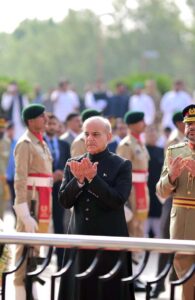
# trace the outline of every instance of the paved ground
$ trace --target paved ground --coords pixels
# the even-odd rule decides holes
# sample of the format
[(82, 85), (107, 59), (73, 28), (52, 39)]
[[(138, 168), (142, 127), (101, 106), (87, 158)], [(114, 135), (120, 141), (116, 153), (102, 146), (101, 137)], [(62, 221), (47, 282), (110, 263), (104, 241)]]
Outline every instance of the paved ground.
[[(50, 275), (56, 271), (56, 257), (57, 256), (53, 255), (52, 260), (52, 262), (44, 272), (41, 277), (47, 282), (44, 286), (40, 286), (40, 284), (37, 284), (37, 287), (38, 299), (43, 300), (41, 299), (49, 300), (50, 298)], [(144, 281), (154, 278), (154, 277), (156, 273), (156, 268), (158, 259), (158, 255), (156, 253), (152, 253), (150, 256), (149, 262), (141, 278), (143, 282)], [(13, 285), (13, 277), (11, 274), (8, 278), (6, 289), (6, 300), (14, 300), (15, 298), (14, 290)], [(5, 216), (5, 217), (4, 221), (6, 225), (5, 230), (10, 232), (15, 230), (14, 229), (14, 219), (12, 214), (9, 209)], [(160, 294), (159, 298), (157, 299), (164, 300), (169, 300), (170, 298), (170, 291), (168, 282), (167, 281), (166, 288), (166, 292)], [(146, 298), (145, 293), (136, 293), (136, 300), (145, 300)], [(177, 287), (176, 292), (175, 300), (177, 300), (181, 299), (180, 294), (181, 290)], [(59, 286), (59, 281), (57, 281), (56, 288), (56, 296)], [(13, 255), (15, 246), (11, 246), (12, 255)], [(19, 299), (17, 300), (21, 300), (23, 299)], [(111, 300), (113, 299), (109, 299), (107, 300)]]

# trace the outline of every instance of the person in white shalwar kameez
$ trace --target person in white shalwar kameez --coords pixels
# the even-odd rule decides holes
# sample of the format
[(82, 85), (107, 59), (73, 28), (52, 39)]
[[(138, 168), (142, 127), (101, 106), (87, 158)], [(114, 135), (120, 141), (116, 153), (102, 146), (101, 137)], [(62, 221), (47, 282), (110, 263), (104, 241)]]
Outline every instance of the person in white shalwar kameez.
[(143, 92), (144, 85), (140, 83), (137, 83), (134, 87), (134, 94), (130, 97), (129, 102), (129, 110), (132, 111), (138, 111), (143, 112), (145, 117), (144, 118), (146, 125), (150, 125), (154, 123), (156, 112), (154, 101), (151, 97)]

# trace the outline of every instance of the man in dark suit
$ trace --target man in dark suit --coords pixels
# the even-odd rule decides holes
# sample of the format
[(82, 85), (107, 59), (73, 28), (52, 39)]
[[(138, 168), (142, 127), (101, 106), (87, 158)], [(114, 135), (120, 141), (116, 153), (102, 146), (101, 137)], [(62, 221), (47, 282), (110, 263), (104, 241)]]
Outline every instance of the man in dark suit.
[[(46, 129), (46, 133), (44, 138), (50, 149), (53, 159), (53, 174), (54, 182), (52, 195), (53, 201), (53, 225), (55, 233), (65, 233), (64, 223), (64, 212), (58, 202), (58, 194), (60, 187), (63, 175), (64, 165), (65, 167), (66, 162), (70, 157), (70, 147), (68, 143), (59, 139), (56, 134), (59, 123), (57, 117), (50, 113), (48, 113), (48, 125)], [(58, 269), (62, 268), (63, 253), (63, 249), (57, 247), (56, 251), (57, 255), (57, 259)]]
[(73, 112), (68, 115), (65, 122), (66, 128), (66, 132), (60, 136), (60, 139), (65, 141), (69, 143), (70, 147), (73, 141), (81, 132), (82, 123), (80, 114), (75, 112)]
[[(73, 233), (78, 234), (108, 236), (128, 236), (128, 231), (125, 219), (124, 209), (124, 205), (128, 198), (131, 188), (131, 163), (128, 161), (110, 152), (107, 147), (108, 143), (111, 139), (111, 126), (108, 120), (102, 117), (96, 116), (86, 120), (83, 125), (83, 130), (85, 137), (85, 144), (87, 149), (87, 153), (81, 156), (73, 158), (67, 162), (65, 169), (64, 177), (59, 194), (59, 200), (62, 206), (66, 208), (74, 207), (74, 218)], [(99, 263), (91, 276), (82, 282), (80, 290), (79, 300), (96, 300), (98, 288), (98, 276), (109, 272), (115, 265), (118, 257), (118, 253), (113, 251), (107, 251), (101, 255)], [(68, 277), (62, 278), (60, 287), (59, 300), (66, 298), (70, 300), (74, 299), (74, 275), (87, 269), (91, 263), (96, 253), (96, 250), (80, 250)], [(120, 279), (131, 274), (132, 272), (130, 252), (125, 257), (124, 263), (118, 275), (105, 284), (102, 300), (108, 299), (117, 300), (120, 298)], [(135, 298), (132, 284), (126, 287), (125, 299), (131, 300)]]
[(147, 220), (145, 222), (144, 227), (144, 231), (146, 238), (151, 232), (155, 238), (161, 238), (160, 225), (160, 220), (162, 208), (162, 204), (159, 200), (156, 194), (156, 184), (160, 177), (164, 160), (164, 149), (160, 147), (156, 146), (158, 136), (158, 132), (156, 126), (152, 125), (147, 126), (145, 133), (145, 143), (150, 157), (148, 169), (148, 187), (150, 199), (149, 211)]
[(108, 99), (108, 104), (104, 112), (104, 115), (107, 116), (112, 116), (115, 118), (123, 118), (125, 114), (128, 110), (128, 104), (130, 95), (128, 89), (127, 91), (127, 87), (121, 82), (117, 82), (116, 85), (116, 90), (115, 94)]
[(119, 118), (117, 119), (116, 120), (116, 124), (114, 130), (115, 131), (114, 136), (112, 140), (108, 145), (109, 150), (112, 152), (116, 153), (116, 149), (119, 143), (127, 134), (127, 126), (123, 120), (124, 119)]

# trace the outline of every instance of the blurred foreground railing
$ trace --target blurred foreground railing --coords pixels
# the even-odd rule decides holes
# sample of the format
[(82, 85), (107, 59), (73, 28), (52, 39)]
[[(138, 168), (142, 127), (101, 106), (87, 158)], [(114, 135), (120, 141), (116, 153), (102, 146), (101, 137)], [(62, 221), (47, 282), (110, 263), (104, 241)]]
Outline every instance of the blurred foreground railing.
[[(126, 284), (134, 282), (142, 273), (147, 265), (150, 252), (167, 253), (169, 258), (163, 271), (158, 276), (146, 282), (146, 300), (150, 300), (151, 285), (158, 282), (162, 279), (166, 277), (172, 265), (174, 254), (177, 252), (185, 254), (195, 254), (195, 241), (185, 240), (177, 240), (155, 239), (141, 238), (119, 237), (93, 236), (79, 235), (45, 234), (11, 233), (13, 234), (0, 233), (0, 256), (2, 253), (2, 247), (6, 244), (22, 244), (25, 246), (22, 256), (13, 269), (3, 273), (2, 280), (2, 300), (5, 300), (6, 276), (13, 273), (21, 266), (28, 254), (30, 247), (34, 245), (49, 246), (47, 255), (40, 268), (40, 265), (34, 272), (27, 273), (26, 280), (26, 284), (29, 292), (26, 299), (29, 300), (32, 292), (32, 286), (33, 280), (41, 274), (49, 264), (51, 260), (53, 247), (72, 248), (78, 251), (81, 249), (98, 249), (97, 253), (91, 265), (81, 274), (77, 275), (77, 279), (82, 277), (82, 279), (89, 277), (96, 267), (98, 261), (102, 251), (107, 250), (120, 251), (119, 257), (116, 264), (110, 272), (112, 277), (117, 273), (121, 266), (123, 258), (123, 253), (130, 251), (144, 251), (145, 255), (136, 273), (127, 278), (121, 278), (121, 289)], [(69, 258), (65, 265), (61, 270), (54, 274), (51, 274), (51, 300), (55, 300), (55, 280), (67, 272), (75, 258), (75, 251), (71, 251), (74, 253)], [(171, 286), (170, 295), (170, 300), (175, 300), (175, 287), (187, 281), (195, 272), (195, 264), (193, 264), (185, 276), (179, 280), (170, 282)], [(101, 276), (100, 280), (104, 280), (104, 276)], [(122, 295), (120, 300), (123, 300)]]

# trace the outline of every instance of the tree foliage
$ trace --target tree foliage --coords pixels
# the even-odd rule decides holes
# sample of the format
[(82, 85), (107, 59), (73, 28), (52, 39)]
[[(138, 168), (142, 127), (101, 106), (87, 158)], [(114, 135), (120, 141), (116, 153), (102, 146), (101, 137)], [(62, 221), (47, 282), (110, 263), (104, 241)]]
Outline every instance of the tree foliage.
[[(127, 0), (115, 0), (113, 3), (114, 11), (111, 17), (114, 21), (108, 27), (102, 22), (103, 18), (88, 10), (76, 11), (71, 10), (62, 22), (56, 23), (50, 19), (46, 21), (32, 20), (26, 20), (11, 34), (0, 33), (0, 63), (1, 75), (19, 80), (23, 79), (33, 85), (39, 83), (45, 88), (53, 88), (61, 78), (69, 78), (81, 93), (86, 83), (95, 81), (98, 77), (102, 77), (108, 82), (113, 79), (122, 78), (136, 73), (153, 74), (165, 74), (173, 78), (184, 78), (190, 87), (194, 89), (194, 74), (195, 56), (194, 52), (195, 38), (194, 23), (189, 27), (180, 19), (180, 11), (174, 2), (169, 0), (137, 0), (137, 8), (131, 9)], [(187, 0), (188, 4), (194, 16), (194, 1)]]

